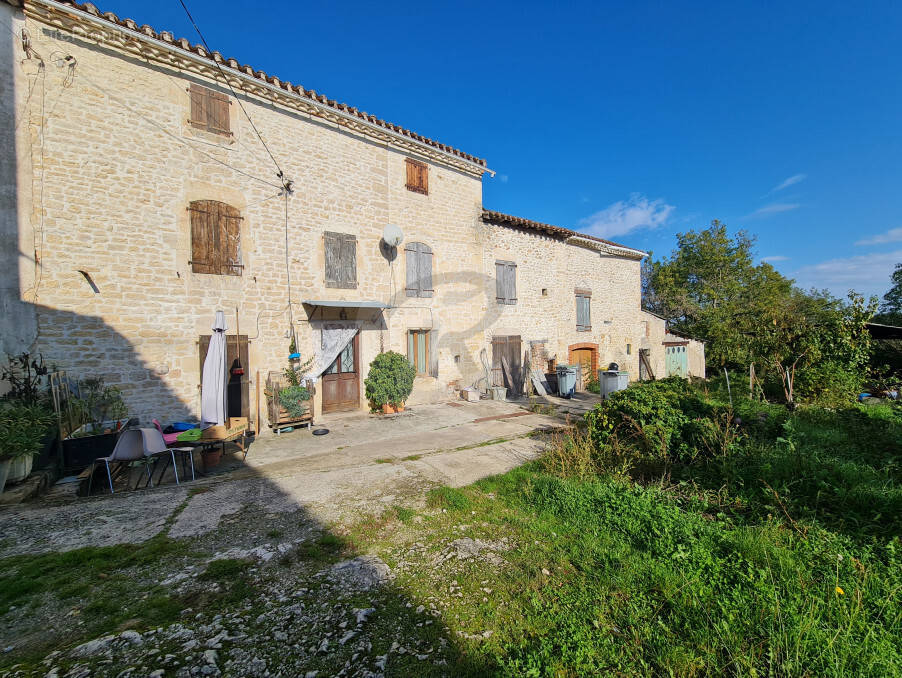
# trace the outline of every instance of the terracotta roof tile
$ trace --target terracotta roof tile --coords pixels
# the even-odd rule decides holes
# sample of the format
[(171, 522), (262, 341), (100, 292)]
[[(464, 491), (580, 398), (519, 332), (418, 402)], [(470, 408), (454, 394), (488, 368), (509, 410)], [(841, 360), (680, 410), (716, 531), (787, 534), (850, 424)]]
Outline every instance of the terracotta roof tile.
[[(461, 158), (485, 168), (487, 161), (423, 136), (347, 105), (339, 103), (311, 90), (307, 90), (300, 85), (287, 87), (278, 79), (248, 65), (239, 65), (235, 59), (222, 57), (218, 52), (209, 53), (202, 45), (191, 44), (186, 38), (175, 39), (172, 33), (167, 31), (158, 32), (146, 24), (139, 28), (134, 20), (128, 18), (122, 19), (112, 12), (101, 13), (94, 4), (87, 2), (82, 4), (72, 0), (57, 0), (67, 7), (87, 14), (133, 32), (142, 34), (174, 45), (229, 68), (240, 71), (260, 80), (274, 84), (281, 88), (290, 89), (300, 95), (335, 109), (368, 121), (374, 125), (395, 131), (454, 156)], [(22, 6), (23, 0), (5, 0), (9, 5)]]
[(496, 224), (523, 228), (540, 231), (565, 238), (576, 237), (602, 243), (617, 248), (624, 249), (643, 254), (646, 254), (638, 249), (569, 229), (489, 210), (484, 209), (482, 217), (483, 221)]

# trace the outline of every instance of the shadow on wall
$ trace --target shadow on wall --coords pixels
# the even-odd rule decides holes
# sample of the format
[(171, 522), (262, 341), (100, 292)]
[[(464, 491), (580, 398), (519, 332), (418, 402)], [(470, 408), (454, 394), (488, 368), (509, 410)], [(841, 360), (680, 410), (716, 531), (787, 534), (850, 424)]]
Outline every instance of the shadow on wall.
[[(107, 384), (117, 386), (121, 389), (130, 414), (139, 418), (142, 424), (149, 424), (153, 417), (165, 422), (190, 420), (198, 415), (193, 403), (186, 403), (166, 382), (166, 375), (181, 376), (164, 364), (148, 365), (130, 341), (98, 317), (37, 305), (34, 309), (38, 317), (39, 332), (34, 351), (43, 354), (45, 363), (65, 372), (70, 379), (81, 379), (101, 376)], [(161, 342), (166, 337), (161, 333)]]

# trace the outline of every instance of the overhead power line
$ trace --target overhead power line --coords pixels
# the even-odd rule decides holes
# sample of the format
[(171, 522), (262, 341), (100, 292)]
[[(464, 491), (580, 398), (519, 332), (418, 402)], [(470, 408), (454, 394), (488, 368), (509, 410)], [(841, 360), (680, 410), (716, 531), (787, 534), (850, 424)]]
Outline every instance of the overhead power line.
[[(241, 100), (230, 83), (229, 80), (218, 61), (214, 59), (214, 63), (222, 76), (225, 83), (231, 92), (248, 121), (273, 162), (277, 170), (277, 175), (283, 184), (285, 183), (283, 171), (244, 106)], [(200, 29), (190, 12), (184, 0), (178, 0), (184, 10), (189, 20), (200, 38), (202, 43), (209, 54), (212, 54), (213, 50), (211, 50)]]

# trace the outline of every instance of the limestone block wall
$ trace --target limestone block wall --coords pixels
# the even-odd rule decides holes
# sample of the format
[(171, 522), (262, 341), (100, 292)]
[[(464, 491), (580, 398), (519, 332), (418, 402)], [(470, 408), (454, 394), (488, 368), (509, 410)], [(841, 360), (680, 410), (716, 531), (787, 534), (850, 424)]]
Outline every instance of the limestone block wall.
[[(122, 387), (131, 410), (142, 417), (179, 418), (199, 415), (199, 377), (198, 336), (209, 333), (215, 309), (224, 309), (232, 334), (237, 314), (242, 334), (249, 336), (250, 379), (286, 366), (289, 286), (300, 351), (306, 356), (313, 354), (315, 335), (304, 299), (343, 299), (397, 302), (400, 308), (365, 325), (361, 346), (365, 366), (380, 349), (406, 350), (406, 327), (439, 327), (444, 338), (438, 347), (443, 373), (473, 364), (477, 344), (468, 332), (470, 274), (480, 265), (473, 235), (481, 204), (480, 177), (430, 162), (430, 195), (411, 194), (405, 187), (404, 152), (247, 96), (243, 103), (295, 190), (285, 202), (272, 160), (233, 100), (230, 138), (191, 128), (187, 87), (194, 81), (227, 94), (224, 86), (176, 68), (143, 63), (102, 44), (54, 32), (31, 18), (25, 22), (35, 53), (71, 55), (76, 62), (75, 70), (49, 62), (24, 110), (32, 140), (28, 162), (18, 163), (19, 179), (40, 184), (42, 196), (29, 216), (15, 220), (21, 241), (29, 243), (40, 229), (36, 256), (41, 276), (32, 299), (38, 323), (30, 347), (75, 377), (99, 376)], [(192, 273), (189, 202), (198, 199), (220, 200), (241, 212), (242, 276)], [(379, 247), (381, 233), (388, 222), (398, 223), (409, 237), (427, 241), (436, 253), (437, 293), (432, 300), (405, 299), (403, 251), (391, 268)], [(358, 288), (353, 290), (325, 289), (323, 231), (350, 233), (357, 237)], [(35, 75), (16, 82), (17, 92), (26, 92), (35, 82)], [(24, 286), (5, 273), (5, 282), (23, 298)], [(28, 60), (20, 45), (12, 44), (14, 62)], [(436, 380), (425, 385), (437, 391), (445, 387)]]
[[(485, 224), (484, 269), (493, 273), (486, 277), (485, 297), (488, 301), (486, 320), (487, 342), (494, 335), (520, 335), (523, 342), (545, 340), (546, 352), (560, 364), (570, 361), (570, 348), (579, 345), (597, 346), (597, 365), (603, 368), (612, 362), (629, 371), (633, 379), (638, 378), (638, 356), (636, 347), (640, 306), (639, 261), (599, 253), (535, 231)], [(512, 305), (495, 304), (494, 266), (496, 259), (517, 262), (517, 303)], [(579, 331), (576, 324), (576, 289), (591, 291), (591, 330)]]

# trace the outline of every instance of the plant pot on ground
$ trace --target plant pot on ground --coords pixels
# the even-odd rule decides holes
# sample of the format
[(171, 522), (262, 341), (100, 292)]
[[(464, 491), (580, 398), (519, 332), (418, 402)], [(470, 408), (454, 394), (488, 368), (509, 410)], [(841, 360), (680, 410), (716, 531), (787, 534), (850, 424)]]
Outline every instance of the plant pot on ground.
[(378, 355), (371, 363), (369, 373), (365, 381), (365, 393), (371, 408), (374, 412), (390, 413), (385, 409), (387, 405), (393, 413), (402, 410), (407, 399), (412, 391), (416, 371), (407, 358), (397, 352), (389, 351)]
[(15, 477), (25, 478), (21, 474), (32, 457), (41, 451), (45, 438), (54, 424), (54, 416), (41, 405), (13, 401), (0, 404), (0, 459), (2, 482), (0, 492), (7, 481), (11, 470)]

